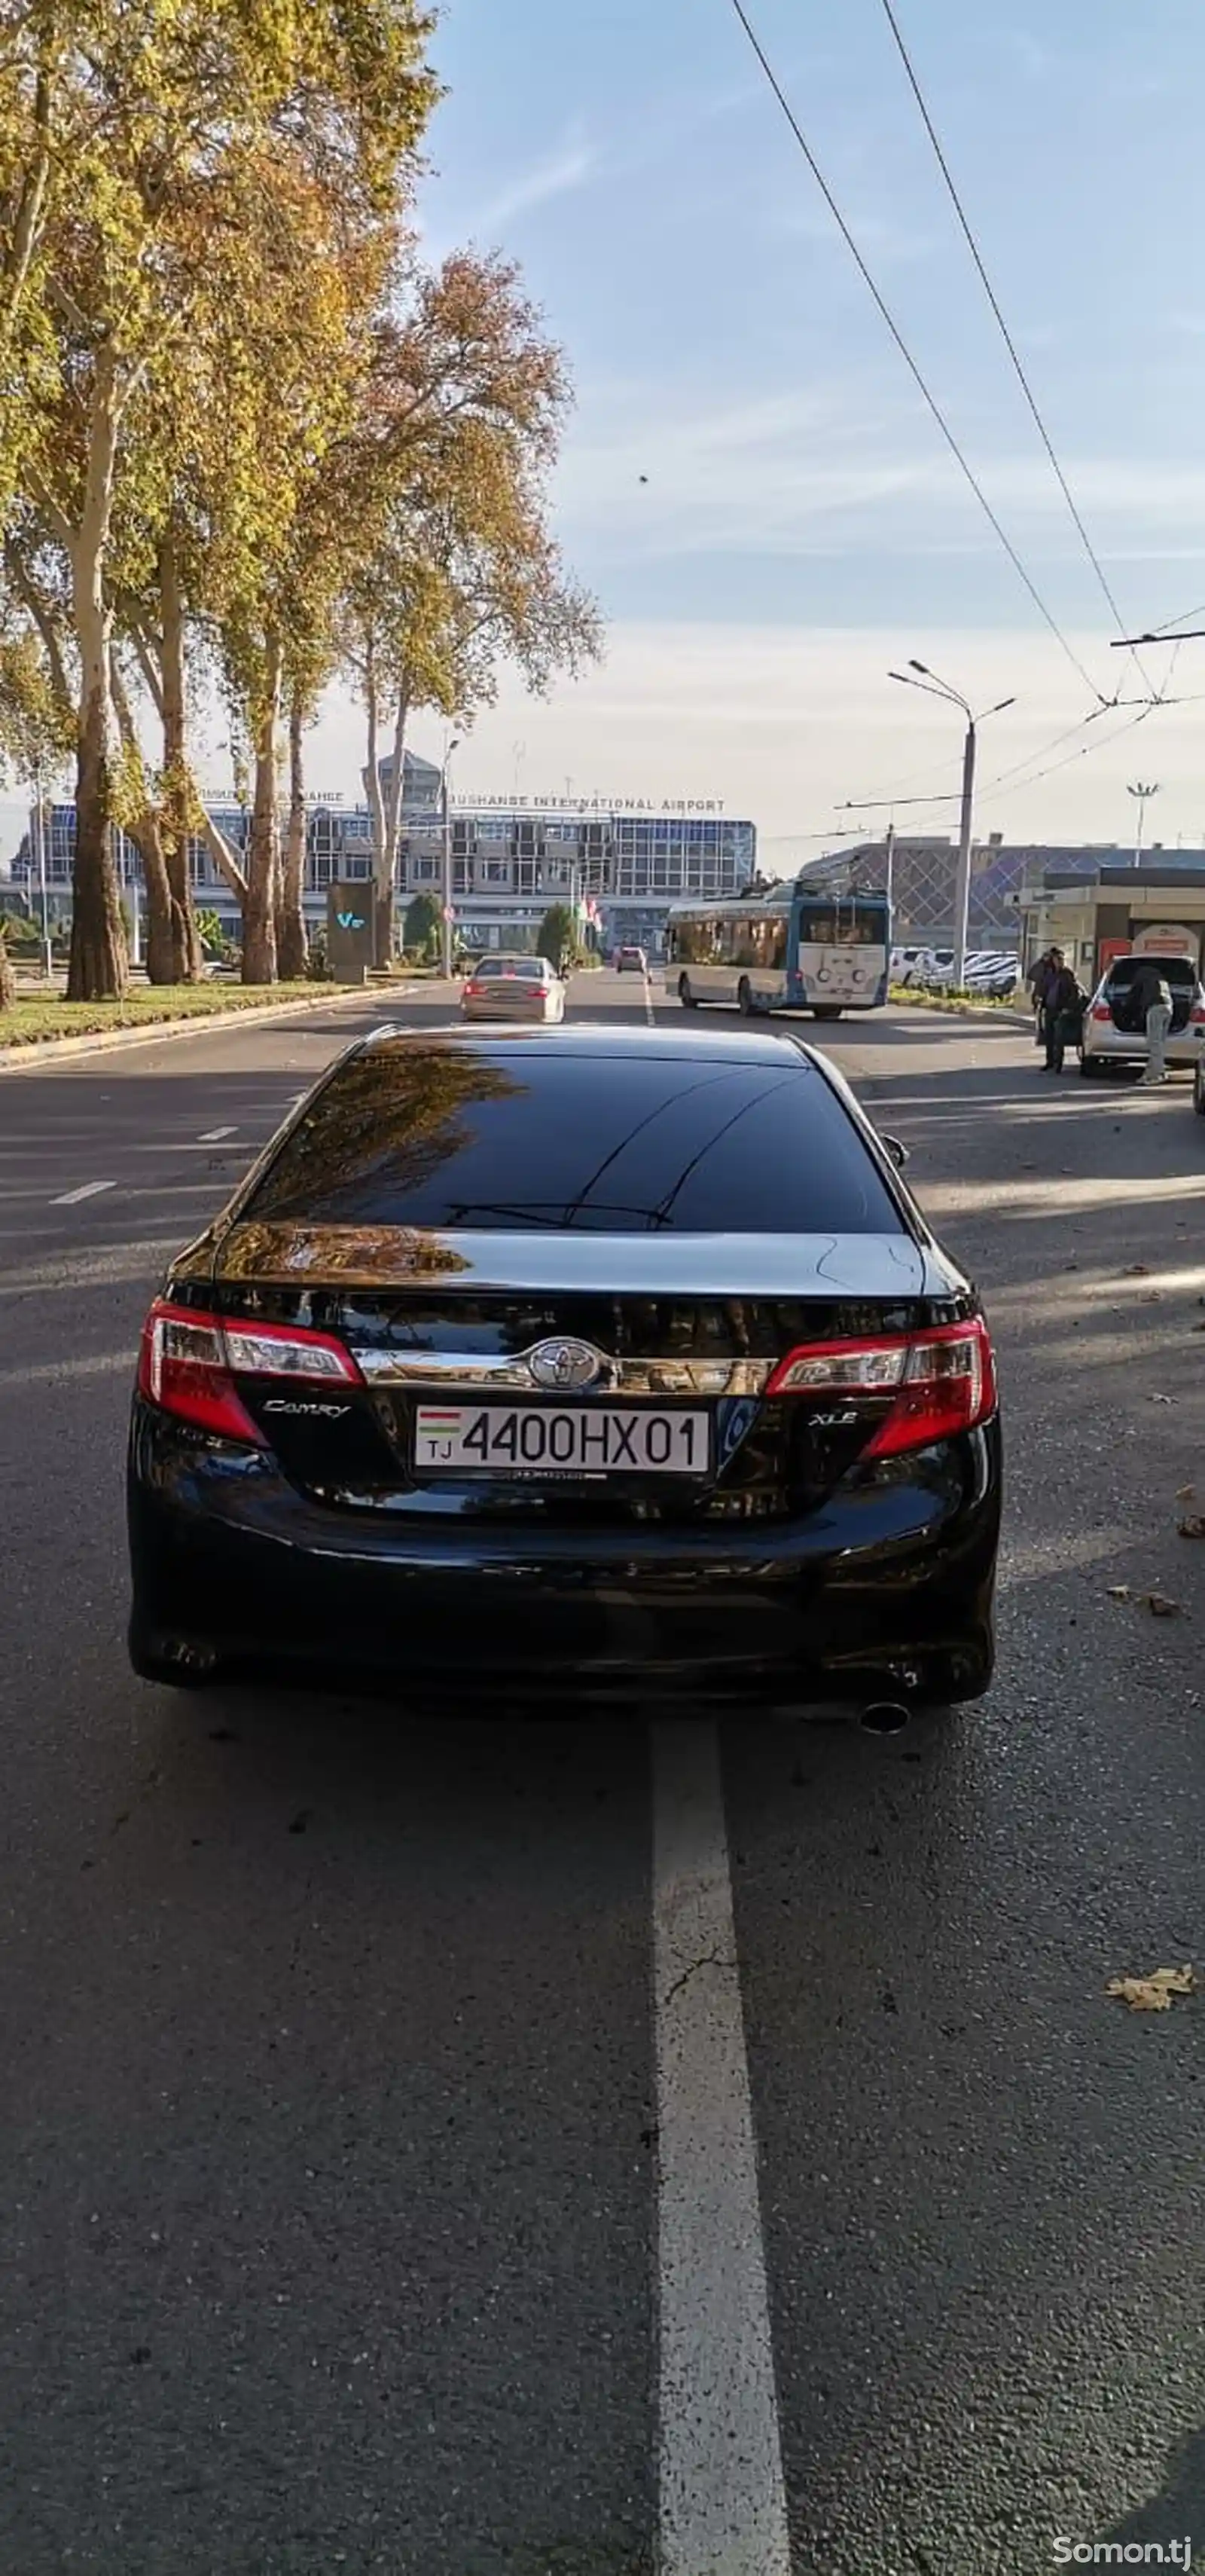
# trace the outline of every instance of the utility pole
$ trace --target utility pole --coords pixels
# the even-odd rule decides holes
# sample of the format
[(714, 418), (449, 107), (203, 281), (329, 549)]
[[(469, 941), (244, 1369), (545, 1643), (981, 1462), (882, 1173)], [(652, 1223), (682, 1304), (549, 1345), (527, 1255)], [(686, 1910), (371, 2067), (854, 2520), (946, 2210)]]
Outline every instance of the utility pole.
[(974, 786), (977, 742), (976, 723), (969, 715), (964, 745), (959, 844), (955, 893), (954, 950), (954, 988), (960, 991), (964, 986), (968, 931), (971, 873)]
[(53, 964), (52, 943), (49, 926), (47, 872), (45, 833), (45, 810), (40, 763), (34, 768), (35, 821), (38, 861), (43, 960), (43, 970), (48, 986), (52, 980)]
[(954, 987), (960, 990), (964, 981), (968, 931), (973, 825), (973, 805), (978, 722), (1012, 707), (1016, 701), (1012, 696), (998, 703), (977, 720), (966, 698), (917, 659), (910, 659), (908, 672), (891, 671), (888, 676), (902, 684), (917, 687), (958, 707), (966, 719), (954, 914)]
[(885, 839), (885, 890), (887, 898), (889, 917), (894, 913), (894, 861), (896, 834), (893, 818), (887, 828)]
[(450, 980), (452, 973), (453, 951), (453, 883), (452, 824), (450, 802), (450, 763), (458, 745), (458, 738), (453, 738), (447, 746), (442, 776), (442, 891), (441, 914), (441, 961), (444, 980)]

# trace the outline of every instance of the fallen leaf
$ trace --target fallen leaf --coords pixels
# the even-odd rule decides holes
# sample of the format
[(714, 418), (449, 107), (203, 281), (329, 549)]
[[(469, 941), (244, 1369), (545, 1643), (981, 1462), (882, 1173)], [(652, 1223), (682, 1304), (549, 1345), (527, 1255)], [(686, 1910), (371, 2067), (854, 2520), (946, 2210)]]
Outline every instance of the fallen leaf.
[(1145, 1977), (1121, 1977), (1109, 1981), (1105, 1991), (1111, 1997), (1121, 2000), (1133, 2011), (1166, 2012), (1170, 2010), (1172, 1997), (1190, 1995), (1196, 1990), (1195, 1970), (1188, 1964), (1181, 1968), (1160, 1968)]
[(1205, 1516), (1190, 1514), (1181, 1518), (1177, 1524), (1178, 1534), (1187, 1539), (1196, 1540), (1205, 1540)]
[(1107, 1587), (1107, 1597), (1118, 1602), (1127, 1603), (1133, 1600), (1135, 1596), (1131, 1587), (1125, 1583)]
[(1152, 1616), (1163, 1618), (1179, 1617), (1185, 1615), (1182, 1604), (1158, 1593), (1152, 1592), (1145, 1595), (1145, 1603)]
[(1128, 1277), (1144, 1277), (1151, 1276), (1150, 1265), (1140, 1262), (1128, 1266), (1122, 1275)]
[(1195, 1487), (1191, 1483), (1183, 1486), (1176, 1492), (1175, 1499), (1179, 1502), (1190, 1502), (1196, 1499)]
[(1171, 1396), (1161, 1393), (1152, 1393), (1149, 1399), (1154, 1403), (1171, 1407), (1175, 1400)]

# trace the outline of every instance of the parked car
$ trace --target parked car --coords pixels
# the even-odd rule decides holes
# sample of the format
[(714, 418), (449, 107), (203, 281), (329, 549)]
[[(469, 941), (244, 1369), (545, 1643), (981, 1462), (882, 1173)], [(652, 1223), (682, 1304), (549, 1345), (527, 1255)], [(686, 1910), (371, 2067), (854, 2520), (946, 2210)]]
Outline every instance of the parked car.
[[(993, 998), (1005, 998), (1014, 991), (1020, 978), (1018, 958), (1010, 952), (979, 950), (966, 953), (961, 989)], [(955, 953), (950, 949), (910, 951), (913, 963), (906, 979), (917, 988), (937, 992), (950, 992), (956, 988)]]
[(1000, 951), (981, 951), (967, 954), (964, 981), (966, 990), (994, 999), (1007, 999), (1015, 992), (1020, 981), (1020, 964), (1016, 954)]
[(521, 954), (498, 954), (481, 957), (462, 990), (462, 1016), (467, 1021), (507, 1021), (559, 1023), (565, 1018), (566, 984), (545, 958)]
[(1197, 967), (1188, 959), (1172, 956), (1149, 961), (1132, 954), (1115, 958), (1100, 981), (1085, 1014), (1082, 1028), (1080, 1070), (1088, 1079), (1118, 1064), (1142, 1065), (1147, 1057), (1145, 1019), (1132, 1000), (1133, 981), (1140, 963), (1155, 962), (1168, 983), (1173, 1002), (1173, 1018), (1166, 1051), (1168, 1067), (1200, 1067), (1205, 1049), (1205, 991)]
[(406, 1705), (433, 1688), (485, 1700), (542, 1691), (568, 1708), (590, 1695), (781, 1705), (843, 1703), (883, 1726), (913, 1707), (978, 1698), (991, 1678), (1002, 1455), (992, 1345), (975, 1290), (935, 1240), (897, 1171), (902, 1150), (877, 1135), (832, 1064), (797, 1039), (745, 1030), (720, 1043), (693, 1030), (572, 1025), (561, 1031), (379, 1031), (354, 1043), (280, 1132), (227, 1206), (171, 1268), (144, 1327), (128, 1459), (132, 1662), (144, 1678), (193, 1687), (245, 1666), (376, 1680)]

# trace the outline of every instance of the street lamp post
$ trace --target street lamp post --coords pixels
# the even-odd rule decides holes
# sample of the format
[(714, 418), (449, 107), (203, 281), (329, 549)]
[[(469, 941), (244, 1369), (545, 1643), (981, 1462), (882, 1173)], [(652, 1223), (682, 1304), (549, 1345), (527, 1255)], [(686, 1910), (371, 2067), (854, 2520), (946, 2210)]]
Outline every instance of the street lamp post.
[(1145, 783), (1139, 782), (1128, 786), (1128, 793), (1138, 804), (1138, 815), (1133, 864), (1136, 869), (1140, 866), (1143, 848), (1145, 811), (1147, 803), (1159, 792), (1159, 783)]
[(976, 717), (963, 695), (917, 660), (911, 659), (908, 672), (892, 671), (889, 676), (900, 683), (925, 690), (960, 708), (966, 720), (960, 812), (959, 842), (955, 894), (954, 945), (954, 988), (960, 990), (964, 982), (967, 951), (973, 829), (973, 811), (978, 725), (992, 715), (1004, 711), (1017, 702), (1010, 696)]
[(452, 738), (446, 749), (442, 775), (442, 892), (441, 915), (441, 963), (444, 980), (451, 978), (453, 957), (453, 888), (452, 825), (450, 803), (450, 766), (460, 738)]

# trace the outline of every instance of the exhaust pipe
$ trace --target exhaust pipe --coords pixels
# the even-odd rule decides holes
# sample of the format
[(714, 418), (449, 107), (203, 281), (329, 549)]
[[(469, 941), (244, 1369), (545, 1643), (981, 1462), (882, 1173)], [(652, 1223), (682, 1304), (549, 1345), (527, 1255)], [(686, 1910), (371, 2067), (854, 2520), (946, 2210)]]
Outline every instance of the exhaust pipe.
[(862, 1730), (872, 1735), (884, 1737), (897, 1735), (907, 1727), (912, 1713), (904, 1703), (889, 1701), (881, 1701), (867, 1704), (860, 1713), (859, 1723)]

